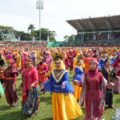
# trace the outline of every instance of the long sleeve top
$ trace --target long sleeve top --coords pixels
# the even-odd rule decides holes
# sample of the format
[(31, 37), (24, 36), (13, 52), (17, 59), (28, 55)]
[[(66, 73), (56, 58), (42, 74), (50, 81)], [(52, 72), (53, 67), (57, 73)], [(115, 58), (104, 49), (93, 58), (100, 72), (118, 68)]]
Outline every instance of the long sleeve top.
[(76, 66), (74, 70), (73, 82), (75, 80), (79, 80), (77, 81), (81, 82), (81, 80), (84, 74), (82, 67), (80, 67)]
[[(69, 93), (69, 92), (73, 93), (74, 90), (73, 89), (71, 85), (68, 80), (69, 80), (69, 77), (68, 72), (67, 72), (64, 70), (63, 70), (60, 76), (58, 77), (60, 78), (56, 78), (55, 71), (52, 71), (52, 75), (51, 73), (49, 80), (47, 81), (46, 82), (44, 85), (46, 91), (54, 92), (59, 93)], [(65, 83), (65, 87), (63, 88), (62, 89), (62, 84)]]

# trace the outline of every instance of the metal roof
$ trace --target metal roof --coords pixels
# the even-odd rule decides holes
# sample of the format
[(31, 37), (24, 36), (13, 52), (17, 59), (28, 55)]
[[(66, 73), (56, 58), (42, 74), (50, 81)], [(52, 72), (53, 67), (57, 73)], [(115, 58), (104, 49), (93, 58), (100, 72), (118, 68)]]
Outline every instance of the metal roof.
[(81, 32), (94, 31), (100, 31), (115, 30), (120, 30), (120, 15), (115, 15), (117, 16), (109, 16), (103, 17), (89, 18), (91, 17), (84, 19), (68, 20), (67, 21), (70, 25), (74, 27), (77, 31)]

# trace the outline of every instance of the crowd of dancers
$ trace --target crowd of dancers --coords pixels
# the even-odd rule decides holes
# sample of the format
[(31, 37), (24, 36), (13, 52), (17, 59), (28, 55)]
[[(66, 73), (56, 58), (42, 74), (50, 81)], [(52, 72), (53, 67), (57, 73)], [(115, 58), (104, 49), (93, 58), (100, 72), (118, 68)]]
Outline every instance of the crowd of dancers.
[(32, 114), (36, 114), (39, 110), (40, 96), (40, 92), (44, 94), (47, 92), (50, 92), (52, 97), (52, 102), (53, 120), (66, 120), (75, 119), (79, 117), (83, 114), (81, 107), (85, 107), (85, 120), (101, 120), (104, 112), (105, 103), (108, 108), (113, 108), (113, 92), (120, 94), (120, 48), (115, 47), (111, 48), (107, 47), (82, 47), (74, 48), (51, 48), (39, 47), (39, 45), (30, 46), (26, 44), (22, 46), (16, 46), (17, 45), (8, 44), (10, 46), (2, 45), (0, 52), (0, 96), (2, 100), (5, 93), (7, 103), (12, 107), (16, 106), (18, 101), (18, 96), (16, 88), (18, 74), (22, 78), (20, 87), (22, 92), (22, 114), (31, 116)]

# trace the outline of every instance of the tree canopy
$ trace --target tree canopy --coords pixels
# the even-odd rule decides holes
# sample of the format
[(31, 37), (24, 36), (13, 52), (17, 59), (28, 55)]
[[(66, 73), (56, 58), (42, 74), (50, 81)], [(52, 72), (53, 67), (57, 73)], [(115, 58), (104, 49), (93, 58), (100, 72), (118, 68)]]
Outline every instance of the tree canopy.
[[(3, 40), (2, 35), (3, 34), (13, 33), (16, 37), (16, 38), (20, 37), (21, 41), (26, 40), (24, 41), (28, 41), (32, 40), (32, 37), (36, 37), (34, 38), (39, 41), (40, 40), (39, 37), (39, 33), (40, 31), (39, 30), (35, 30), (35, 26), (32, 24), (31, 23), (28, 27), (28, 33), (27, 33), (23, 31), (18, 31), (16, 30), (12, 27), (6, 26), (2, 26), (1, 24), (0, 29), (0, 40)], [(54, 31), (52, 31), (47, 28), (42, 28), (41, 31), (41, 39), (42, 41), (46, 41), (48, 38), (49, 36), (49, 41), (53, 42), (56, 41), (55, 36), (56, 36), (56, 32)]]

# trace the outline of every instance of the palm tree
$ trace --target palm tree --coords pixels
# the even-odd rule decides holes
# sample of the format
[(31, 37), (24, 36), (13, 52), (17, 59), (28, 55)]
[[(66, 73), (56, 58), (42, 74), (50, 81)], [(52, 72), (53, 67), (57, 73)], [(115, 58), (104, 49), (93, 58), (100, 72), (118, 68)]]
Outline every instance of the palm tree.
[(28, 33), (30, 31), (31, 36), (34, 32), (35, 27), (34, 26), (33, 24), (30, 24), (28, 28)]
[(42, 40), (47, 40), (48, 35), (49, 37), (49, 41), (53, 42), (57, 40), (55, 40), (56, 32), (54, 31), (50, 31), (50, 30), (46, 28), (42, 28), (41, 30), (41, 34)]
[[(49, 41), (54, 41), (52, 42), (56, 41), (55, 36), (56, 36), (56, 32), (55, 31), (51, 31), (47, 28), (42, 28), (41, 31), (41, 39), (44, 41), (46, 41), (49, 35)], [(39, 30), (35, 30), (34, 33), (34, 35), (36, 38), (39, 38)], [(38, 40), (39, 39), (37, 39), (37, 40)]]

